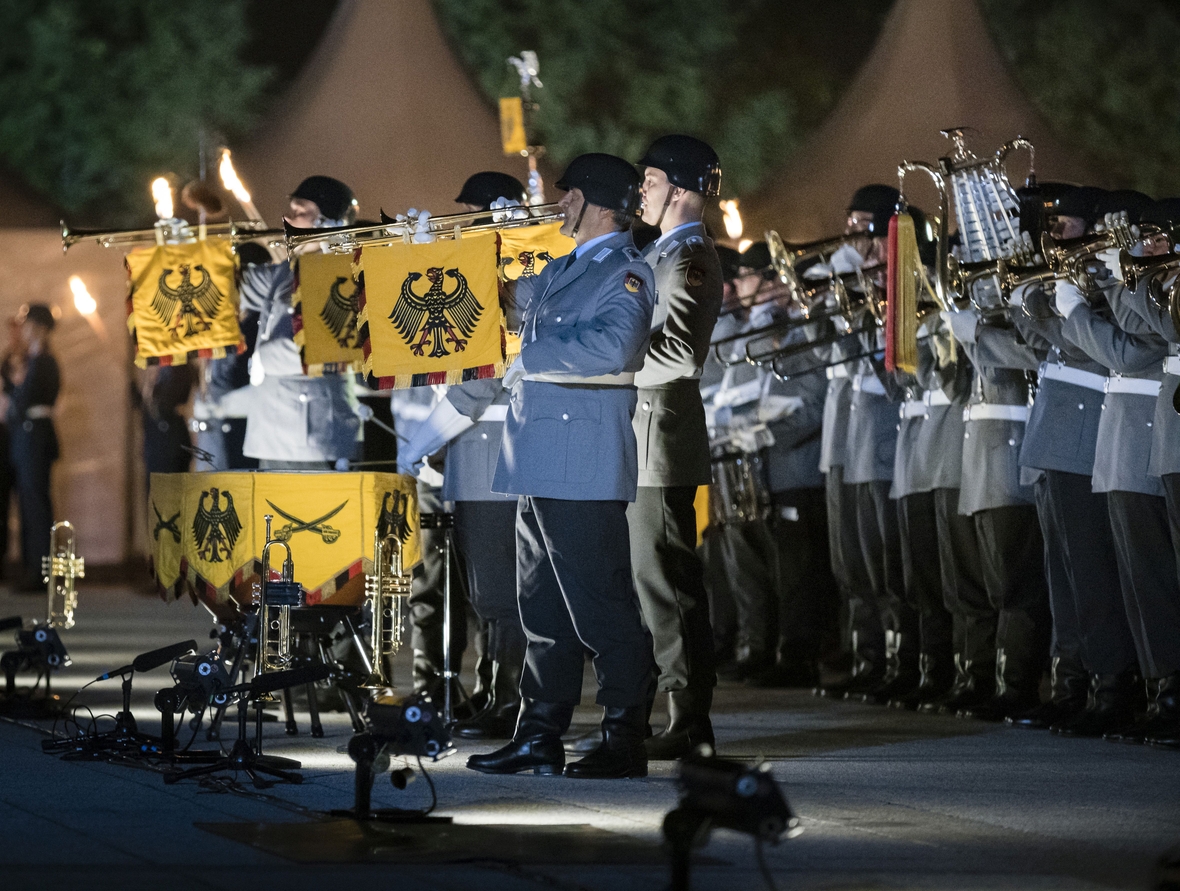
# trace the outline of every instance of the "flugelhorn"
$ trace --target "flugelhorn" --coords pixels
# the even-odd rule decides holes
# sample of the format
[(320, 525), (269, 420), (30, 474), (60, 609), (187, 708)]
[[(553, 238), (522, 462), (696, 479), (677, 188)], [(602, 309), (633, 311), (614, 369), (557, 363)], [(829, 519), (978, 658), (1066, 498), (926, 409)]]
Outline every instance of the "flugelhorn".
[(152, 244), (178, 243), (195, 241), (205, 237), (219, 237), (230, 238), (235, 244), (260, 238), (267, 238), (271, 244), (282, 243), (283, 230), (265, 228), (265, 223), (250, 221), (236, 221), (212, 223), (203, 226), (176, 219), (161, 221), (151, 228), (129, 229), (71, 229), (65, 221), (61, 221), (63, 253), (79, 242), (92, 240), (104, 248)]
[[(272, 515), (267, 513), (264, 517), (266, 538), (262, 553), (260, 582), (256, 583), (254, 592), (259, 618), (257, 658), (255, 662), (255, 675), (284, 670), (290, 667), (292, 661), (291, 608), (305, 605), (302, 585), (294, 580), (294, 565), (290, 545), (286, 541), (272, 537)], [(275, 547), (283, 547), (285, 554), (278, 581), (271, 578), (270, 551)], [(264, 694), (263, 700), (274, 701), (272, 694)]]
[(374, 532), (373, 572), (366, 576), (365, 589), (372, 616), (371, 636), (372, 666), (369, 676), (361, 686), (366, 689), (383, 689), (394, 686), (386, 671), (385, 659), (396, 654), (402, 645), (403, 599), (410, 597), (412, 576), (404, 570), (402, 542), (394, 531), (382, 537), (379, 529)]
[(1129, 251), (1140, 239), (1139, 227), (1130, 225), (1126, 212), (1106, 213), (1100, 231), (1072, 239), (1056, 241), (1047, 233), (1042, 234), (1041, 252), (1048, 266), (1063, 275), (1074, 275), (1074, 267), (1104, 250), (1115, 248)]
[(67, 630), (74, 627), (78, 597), (76, 587), (76, 580), (85, 576), (84, 558), (76, 555), (76, 532), (70, 521), (61, 521), (53, 524), (51, 528), (50, 554), (42, 558), (43, 581), (47, 584), (48, 607), (47, 612), (47, 625), (52, 628)]
[(475, 212), (436, 216), (424, 212), (403, 218), (390, 217), (383, 212), (381, 223), (339, 227), (311, 228), (297, 227), (285, 222), (285, 240), (289, 252), (302, 245), (323, 241), (328, 251), (335, 253), (348, 253), (366, 245), (414, 243), (416, 238), (423, 242), (459, 238), (466, 235), (554, 222), (566, 219), (564, 211), (556, 204), (534, 206), (520, 205)]
[(1122, 280), (1126, 288), (1133, 291), (1142, 280), (1159, 278), (1166, 276), (1171, 272), (1180, 269), (1180, 255), (1172, 253), (1147, 257), (1134, 257), (1125, 249), (1120, 251), (1119, 258)]

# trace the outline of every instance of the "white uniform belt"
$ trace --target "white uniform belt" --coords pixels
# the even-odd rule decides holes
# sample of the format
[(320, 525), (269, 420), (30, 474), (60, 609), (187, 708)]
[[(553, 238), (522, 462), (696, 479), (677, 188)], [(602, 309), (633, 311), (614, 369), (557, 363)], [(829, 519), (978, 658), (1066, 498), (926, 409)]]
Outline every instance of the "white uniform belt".
[(43, 404), (30, 406), (26, 410), (25, 415), (27, 419), (33, 420), (42, 419), (50, 419), (53, 415), (53, 406)]
[(574, 385), (632, 386), (634, 382), (635, 372), (625, 372), (617, 374), (609, 374), (593, 376), (581, 376), (570, 374), (555, 373), (549, 374), (527, 374), (524, 379), (528, 381), (553, 383), (557, 384)]
[(884, 386), (875, 374), (859, 374), (853, 375), (852, 382), (853, 390), (857, 392), (863, 392), (875, 395), (885, 396), (885, 390)]
[(1044, 363), (1041, 367), (1041, 379), (1055, 380), (1101, 392), (1105, 389), (1107, 378), (1098, 374), (1074, 368), (1057, 363)]
[(1004, 420), (1020, 422), (1027, 422), (1029, 414), (1029, 407), (1025, 405), (1002, 405), (981, 403), (968, 406), (964, 409), (963, 418), (965, 422), (977, 420)]
[(1164, 360), (1163, 367), (1163, 371), (1168, 374), (1180, 376), (1180, 356), (1169, 356)]
[(489, 406), (479, 417), (479, 421), (502, 422), (506, 421), (507, 416), (508, 406), (501, 404), (494, 404)]
[(826, 368), (826, 376), (828, 380), (831, 380), (841, 378), (846, 378), (850, 377), (848, 367), (845, 365), (837, 365)]
[(900, 408), (900, 418), (905, 419), (927, 416), (930, 407), (951, 405), (951, 401), (942, 390), (925, 391), (920, 400), (907, 400)]
[(1148, 379), (1131, 378), (1120, 375), (1114, 375), (1106, 380), (1106, 393), (1122, 393), (1158, 397), (1161, 387), (1161, 382)]

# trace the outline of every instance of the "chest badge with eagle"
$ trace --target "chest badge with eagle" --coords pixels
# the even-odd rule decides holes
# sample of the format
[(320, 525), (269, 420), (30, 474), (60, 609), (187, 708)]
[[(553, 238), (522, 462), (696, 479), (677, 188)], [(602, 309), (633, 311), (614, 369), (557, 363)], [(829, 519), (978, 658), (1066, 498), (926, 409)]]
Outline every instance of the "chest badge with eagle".
[[(400, 293), (389, 316), (399, 334), (414, 355), (423, 356), (428, 345), (431, 359), (449, 356), (448, 342), (456, 353), (464, 350), (474, 333), (483, 309), (468, 284), (466, 277), (456, 268), (429, 267), (424, 275), (430, 286), (421, 294), (415, 293), (414, 286), (423, 276), (422, 272), (410, 272), (402, 283)], [(445, 288), (445, 278), (453, 279), (454, 287), (448, 292)]]
[[(157, 291), (152, 300), (152, 308), (163, 324), (171, 330), (174, 339), (182, 339), (211, 329), (213, 320), (224, 297), (203, 265), (180, 264), (178, 268), (180, 280), (176, 286), (169, 285), (169, 279), (176, 270), (165, 268), (158, 279)], [(198, 285), (191, 280), (193, 271), (200, 273), (201, 279)]]
[(359, 287), (354, 286), (351, 295), (345, 296), (342, 292), (340, 285), (348, 280), (346, 276), (337, 276), (330, 287), (328, 299), (320, 313), (321, 318), (342, 348), (355, 348), (357, 344), (358, 322), (357, 323)]

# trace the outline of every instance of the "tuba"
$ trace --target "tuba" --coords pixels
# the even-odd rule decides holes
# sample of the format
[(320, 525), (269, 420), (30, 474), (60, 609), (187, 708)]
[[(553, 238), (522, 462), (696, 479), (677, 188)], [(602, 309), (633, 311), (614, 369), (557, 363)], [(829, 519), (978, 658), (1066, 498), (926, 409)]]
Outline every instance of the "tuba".
[(42, 558), (43, 581), (47, 584), (48, 605), (47, 624), (51, 628), (67, 630), (75, 626), (74, 614), (77, 607), (77, 594), (75, 580), (85, 576), (84, 559), (76, 555), (76, 532), (70, 521), (61, 521), (53, 524), (51, 528), (50, 555)]
[[(291, 549), (286, 541), (272, 537), (272, 515), (266, 514), (265, 519), (266, 540), (262, 552), (261, 581), (254, 586), (254, 597), (259, 617), (257, 658), (255, 662), (255, 677), (265, 673), (282, 671), (292, 666), (291, 608), (304, 606), (302, 585), (294, 580), (294, 567)], [(282, 546), (286, 555), (281, 567), (279, 580), (271, 580), (270, 551), (277, 546)], [(259, 700), (274, 701), (272, 694), (264, 694)]]
[(402, 641), (403, 601), (411, 594), (411, 575), (404, 570), (402, 543), (394, 531), (384, 536), (377, 530), (374, 535), (373, 570), (365, 579), (366, 597), (371, 609), (372, 619), (371, 636), (372, 666), (370, 674), (361, 686), (366, 689), (377, 690), (392, 687), (393, 683), (385, 668), (385, 658), (394, 655), (399, 651)]

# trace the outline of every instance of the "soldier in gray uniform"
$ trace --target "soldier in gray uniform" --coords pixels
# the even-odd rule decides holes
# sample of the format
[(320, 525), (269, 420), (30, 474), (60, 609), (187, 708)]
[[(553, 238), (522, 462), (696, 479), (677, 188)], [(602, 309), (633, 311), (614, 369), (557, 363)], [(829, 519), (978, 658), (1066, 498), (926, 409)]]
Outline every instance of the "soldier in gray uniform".
[[(579, 246), (565, 261), (549, 264), (537, 277), (519, 285), (516, 296), (522, 312), (522, 351), (503, 381), (512, 394), (492, 489), (520, 496), (517, 519), (517, 579), (520, 614), (528, 642), (521, 684), (522, 706), (513, 740), (497, 751), (468, 758), (469, 768), (498, 775), (523, 771), (586, 778), (646, 776), (646, 699), (652, 671), (652, 646), (643, 626), (632, 577), (625, 506), (636, 497), (638, 466), (632, 420), (636, 405), (634, 374), (642, 369), (655, 301), (654, 280), (629, 231), (639, 200), (640, 179), (632, 164), (614, 156), (592, 153), (574, 159), (556, 185), (567, 192), (560, 203), (567, 216), (562, 228)], [(561, 738), (581, 697), (584, 650), (590, 650), (599, 688), (597, 700), (604, 708), (602, 744), (585, 758), (566, 766)]]
[(715, 743), (709, 716), (716, 675), (711, 631), (701, 563), (696, 554), (696, 490), (710, 481), (709, 446), (699, 380), (721, 304), (723, 287), (719, 260), (702, 221), (706, 200), (718, 196), (722, 171), (716, 153), (705, 143), (690, 136), (672, 135), (655, 140), (637, 164), (644, 171), (642, 216), (645, 223), (660, 228), (661, 236), (643, 251), (655, 274), (656, 303), (644, 367), (635, 375), (639, 404), (634, 419), (639, 475), (636, 499), (627, 509), (633, 573), (643, 618), (653, 638), (655, 663), (659, 673), (657, 690), (668, 694), (668, 725), (645, 743), (649, 759), (680, 759), (698, 745)]

